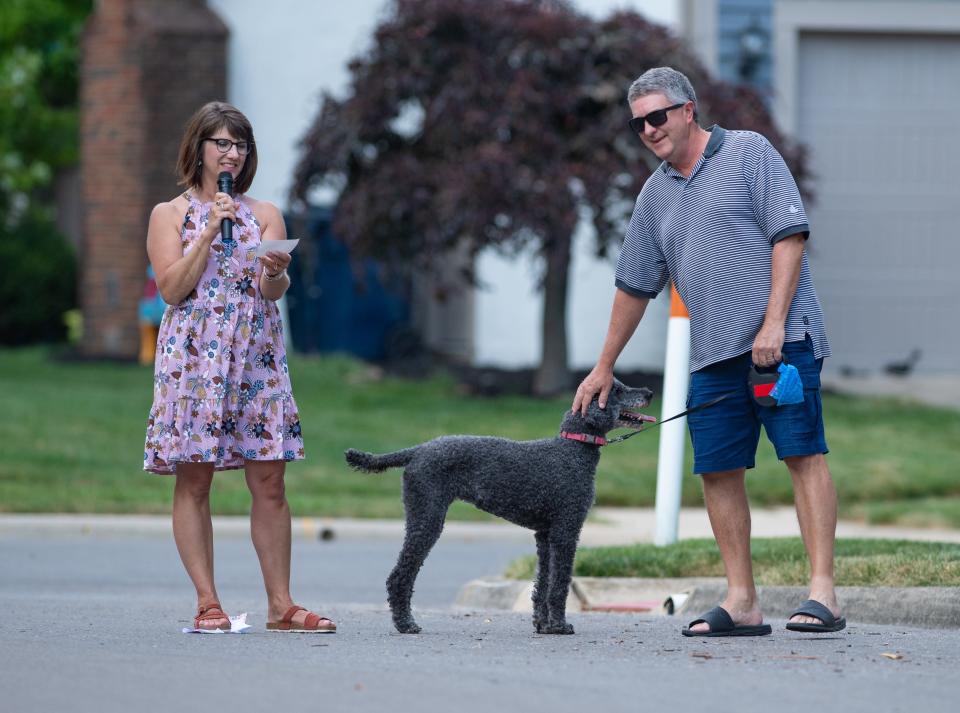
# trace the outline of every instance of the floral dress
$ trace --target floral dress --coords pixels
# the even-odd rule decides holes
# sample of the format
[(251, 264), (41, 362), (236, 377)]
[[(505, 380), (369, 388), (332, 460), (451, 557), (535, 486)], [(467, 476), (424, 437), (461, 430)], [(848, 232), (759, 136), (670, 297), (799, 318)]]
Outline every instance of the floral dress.
[[(242, 195), (236, 199), (237, 209), (232, 239), (225, 242), (220, 235), (212, 242), (206, 268), (195, 289), (181, 303), (167, 307), (159, 330), (154, 377), (154, 397), (147, 424), (143, 469), (154, 473), (172, 474), (179, 462), (211, 462), (217, 470), (242, 468), (247, 460), (300, 460), (304, 455), (298, 410), (292, 395), (279, 311), (275, 302), (264, 299), (259, 290), (259, 263), (254, 255), (261, 240), (260, 226)], [(184, 254), (190, 251), (207, 223), (211, 204), (202, 204), (189, 192), (184, 194), (190, 204), (180, 231)]]

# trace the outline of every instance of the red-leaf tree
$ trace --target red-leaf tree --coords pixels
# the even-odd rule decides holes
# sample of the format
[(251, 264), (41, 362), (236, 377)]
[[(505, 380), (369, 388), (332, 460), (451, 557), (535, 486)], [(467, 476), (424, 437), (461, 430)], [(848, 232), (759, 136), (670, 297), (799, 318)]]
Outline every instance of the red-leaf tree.
[(619, 12), (599, 22), (577, 12), (567, 3), (554, 0), (394, 0), (368, 51), (350, 62), (352, 82), (346, 99), (324, 95), (320, 111), (304, 139), (292, 193), (302, 200), (317, 186), (333, 187), (340, 193), (333, 230), (358, 255), (371, 256), (392, 264), (428, 270), (438, 267), (438, 258), (456, 249), (472, 255), (491, 247), (512, 255), (533, 247), (539, 254), (544, 298), (542, 357), (534, 382), (535, 393), (547, 395), (569, 388), (565, 316), (572, 235), (582, 214), (588, 213), (595, 229), (597, 254), (604, 255), (610, 244), (621, 240), (637, 193), (658, 162), (625, 127), (630, 115), (625, 96), (631, 81), (650, 67), (669, 65), (687, 74), (698, 92), (701, 123), (761, 131), (779, 148), (803, 185), (805, 175), (802, 151), (784, 143), (760, 97), (749, 88), (714, 81), (675, 36), (633, 13)]

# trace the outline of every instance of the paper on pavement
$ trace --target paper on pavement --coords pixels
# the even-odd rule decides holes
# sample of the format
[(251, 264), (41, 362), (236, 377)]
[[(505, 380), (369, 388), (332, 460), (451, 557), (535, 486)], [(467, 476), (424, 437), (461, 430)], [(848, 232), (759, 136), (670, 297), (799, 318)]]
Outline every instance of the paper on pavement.
[(247, 612), (236, 616), (228, 617), (231, 624), (231, 629), (227, 631), (216, 629), (201, 629), (185, 627), (182, 630), (183, 633), (221, 634), (232, 633), (241, 634), (252, 627), (246, 623)]
[(266, 240), (261, 242), (257, 247), (255, 256), (260, 257), (264, 256), (267, 252), (272, 251), (289, 253), (299, 244), (299, 239), (288, 239), (284, 240)]

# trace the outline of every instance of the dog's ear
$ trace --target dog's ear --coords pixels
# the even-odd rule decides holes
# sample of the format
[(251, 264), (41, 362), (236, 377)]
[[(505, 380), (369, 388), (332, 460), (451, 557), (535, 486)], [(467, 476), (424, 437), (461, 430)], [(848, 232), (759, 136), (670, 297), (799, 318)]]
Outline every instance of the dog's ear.
[(596, 419), (598, 408), (595, 401), (588, 406), (588, 412), (586, 416), (582, 415), (580, 410), (568, 410), (565, 415), (562, 424), (562, 429), (570, 431), (582, 431), (590, 427), (596, 428)]
[(581, 430), (604, 433), (609, 430), (613, 421), (613, 410), (608, 402), (606, 409), (600, 409), (597, 396), (588, 404), (586, 416), (582, 415), (580, 410), (566, 412), (563, 422), (563, 429), (570, 431)]
[(598, 398), (595, 397), (589, 404), (587, 413), (584, 419), (587, 425), (595, 428), (602, 429), (607, 421), (610, 419), (607, 411), (599, 407)]

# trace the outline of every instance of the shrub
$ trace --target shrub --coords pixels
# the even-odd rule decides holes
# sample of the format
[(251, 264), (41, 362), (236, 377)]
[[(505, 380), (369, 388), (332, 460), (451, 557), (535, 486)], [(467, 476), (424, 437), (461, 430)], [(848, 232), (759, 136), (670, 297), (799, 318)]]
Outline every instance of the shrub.
[(66, 337), (65, 313), (76, 305), (76, 283), (77, 277), (76, 258), (72, 247), (67, 240), (56, 228), (52, 220), (38, 210), (31, 210), (24, 215), (18, 225), (11, 227), (0, 225), (0, 345), (21, 345), (42, 342), (60, 342)]

